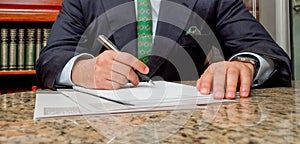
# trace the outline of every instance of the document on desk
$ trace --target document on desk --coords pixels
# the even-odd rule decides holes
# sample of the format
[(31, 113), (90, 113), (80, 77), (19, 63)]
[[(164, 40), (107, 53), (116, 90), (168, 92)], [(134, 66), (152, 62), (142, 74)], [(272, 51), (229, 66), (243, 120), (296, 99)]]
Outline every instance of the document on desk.
[(73, 86), (73, 90), (60, 90), (55, 93), (37, 93), (35, 108), (34, 119), (37, 119), (50, 117), (82, 115), (101, 114), (114, 114), (134, 112), (160, 111), (171, 110), (176, 110), (193, 109), (197, 107), (197, 105), (225, 102), (231, 102), (234, 100), (215, 100), (212, 95), (201, 95), (196, 88), (197, 87), (187, 85), (163, 81), (155, 81), (155, 87), (148, 86), (150, 85), (145, 82), (141, 82), (137, 87), (130, 84), (126, 84), (121, 88), (117, 90), (101, 90), (89, 89), (77, 86)]

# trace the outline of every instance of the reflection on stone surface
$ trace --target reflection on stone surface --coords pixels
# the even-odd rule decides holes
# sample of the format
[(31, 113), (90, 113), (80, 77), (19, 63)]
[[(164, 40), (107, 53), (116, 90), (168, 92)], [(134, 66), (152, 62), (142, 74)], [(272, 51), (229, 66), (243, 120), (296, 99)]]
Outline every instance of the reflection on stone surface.
[(111, 115), (70, 117), (52, 118), (33, 121), (33, 115), (35, 99), (35, 92), (29, 92), (1, 95), (0, 96), (0, 143), (16, 143), (20, 142), (45, 143), (105, 143), (109, 141), (113, 143), (120, 143), (124, 142), (137, 143), (146, 143), (158, 141), (162, 143), (264, 143), (300, 143), (300, 103), (299, 99), (300, 95), (300, 90), (292, 88), (271, 88), (269, 89), (262, 89), (252, 90), (251, 97), (244, 99), (239, 99), (235, 102), (231, 103), (224, 103), (221, 105), (214, 105), (200, 106), (196, 109), (191, 111), (168, 111)]

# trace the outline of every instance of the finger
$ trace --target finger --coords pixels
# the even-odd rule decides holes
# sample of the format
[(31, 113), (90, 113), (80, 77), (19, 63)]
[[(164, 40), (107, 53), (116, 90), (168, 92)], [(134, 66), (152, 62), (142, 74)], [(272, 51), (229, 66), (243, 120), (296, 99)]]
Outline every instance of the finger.
[(213, 76), (214, 77), (213, 80), (213, 92), (214, 98), (219, 99), (223, 99), (224, 97), (224, 92), (226, 76), (226, 63), (222, 62), (219, 63), (214, 66), (215, 68)]
[(98, 56), (96, 58), (96, 64), (94, 68), (94, 85), (93, 87), (97, 89), (116, 89), (120, 88), (123, 84), (128, 82), (127, 78), (118, 73), (113, 71), (112, 68), (113, 70), (114, 56), (115, 58), (117, 54), (118, 56), (118, 52), (110, 51), (112, 50), (108, 50), (106, 51), (105, 51)]
[(129, 73), (129, 79), (131, 83), (135, 86), (137, 86), (139, 83), (139, 78), (135, 71), (132, 69), (131, 69)]
[(121, 52), (114, 58), (115, 60), (130, 66), (134, 69), (139, 71), (140, 72), (144, 74), (148, 74), (149, 73), (149, 69), (148, 66), (141, 61), (137, 59), (137, 58), (130, 54), (123, 52)]
[(125, 85), (124, 84), (128, 83), (128, 78), (122, 74), (118, 73), (119, 72), (112, 71), (110, 76), (111, 77), (107, 79), (118, 83), (121, 85)]
[(105, 85), (105, 89), (116, 90), (114, 89), (118, 89), (123, 85), (121, 85), (118, 83), (114, 81), (107, 80), (107, 83), (109, 84)]
[(238, 83), (239, 77), (240, 72), (238, 68), (234, 67), (233, 68), (229, 68), (227, 71), (226, 86), (226, 98), (229, 99), (234, 99), (236, 95), (236, 91)]
[(128, 80), (130, 81), (135, 85), (137, 85), (139, 82), (138, 76), (136, 74), (130, 66), (117, 61), (114, 61), (113, 64), (112, 69), (113, 71), (118, 73), (124, 76), (124, 79), (125, 77), (128, 82)]
[(213, 80), (213, 73), (211, 68), (209, 66), (201, 76), (199, 80), (198, 78), (197, 84), (197, 88), (200, 92), (202, 94), (208, 95), (210, 92)]
[(249, 96), (250, 92), (251, 85), (253, 78), (252, 78), (253, 76), (251, 70), (248, 68), (246, 67), (242, 69), (240, 75), (240, 97), (244, 98)]
[(110, 90), (118, 89), (122, 86), (120, 84), (114, 81), (112, 81), (108, 79), (103, 79), (100, 81), (99, 79), (95, 81), (98, 81), (96, 82), (95, 83), (95, 89), (99, 89)]

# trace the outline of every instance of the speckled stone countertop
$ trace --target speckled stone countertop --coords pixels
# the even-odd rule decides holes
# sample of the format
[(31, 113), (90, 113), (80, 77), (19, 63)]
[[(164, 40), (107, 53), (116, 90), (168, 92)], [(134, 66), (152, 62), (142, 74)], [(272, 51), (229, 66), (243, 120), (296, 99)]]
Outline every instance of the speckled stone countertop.
[(251, 91), (251, 98), (239, 99), (235, 102), (214, 104), (198, 106), (194, 110), (167, 111), (140, 113), (133, 113), (97, 116), (95, 115), (70, 117), (50, 118), (34, 121), (33, 119), (35, 100), (35, 92), (26, 92), (0, 95), (0, 143), (223, 143), (300, 143), (300, 89), (294, 87), (292, 88), (278, 88), (256, 89)]

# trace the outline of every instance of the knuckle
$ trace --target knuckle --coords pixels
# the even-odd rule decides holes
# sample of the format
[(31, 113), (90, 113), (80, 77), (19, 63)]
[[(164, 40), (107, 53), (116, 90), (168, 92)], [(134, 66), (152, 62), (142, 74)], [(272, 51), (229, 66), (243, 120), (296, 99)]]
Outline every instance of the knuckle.
[(212, 68), (214, 67), (213, 64), (211, 65), (205, 70), (204, 74), (209, 74), (209, 75), (213, 74), (214, 69)]
[(111, 50), (106, 50), (101, 54), (106, 55), (114, 55), (112, 54), (117, 53)]
[(212, 86), (216, 89), (224, 89), (224, 84), (220, 83), (216, 83)]
[(129, 61), (131, 57), (131, 55), (125, 52), (119, 52), (117, 56), (119, 60), (120, 59), (125, 61)]
[(97, 57), (96, 62), (97, 65), (100, 65), (107, 64), (111, 61), (106, 57)]
[(227, 84), (226, 91), (236, 91), (237, 85), (235, 84)]
[(239, 71), (238, 70), (234, 68), (230, 68), (230, 70), (229, 68), (227, 72), (228, 74), (229, 75), (239, 75)]

